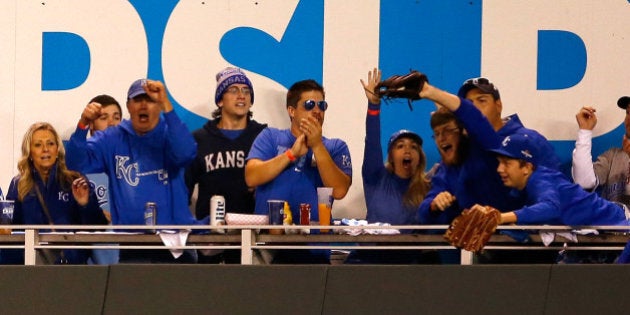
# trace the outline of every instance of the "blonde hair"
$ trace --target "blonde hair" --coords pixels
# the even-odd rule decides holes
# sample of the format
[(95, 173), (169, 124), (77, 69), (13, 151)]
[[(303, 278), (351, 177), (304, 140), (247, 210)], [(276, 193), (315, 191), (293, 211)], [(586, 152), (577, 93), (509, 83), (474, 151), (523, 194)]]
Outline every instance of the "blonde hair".
[(56, 174), (57, 181), (64, 190), (69, 189), (73, 180), (81, 176), (78, 172), (68, 170), (65, 161), (65, 150), (63, 144), (59, 135), (52, 125), (46, 122), (38, 122), (31, 125), (23, 137), (22, 146), (22, 154), (18, 162), (17, 166), (20, 176), (17, 186), (18, 192), (18, 200), (23, 201), (24, 197), (32, 190), (35, 184), (33, 176), (33, 170), (34, 166), (30, 159), (32, 141), (35, 132), (41, 130), (50, 131), (53, 135), (58, 148), (58, 153), (56, 161), (56, 165), (57, 169)]
[[(428, 180), (424, 171), (426, 167), (426, 157), (421, 147), (418, 145), (417, 150), (419, 154), (419, 163), (416, 171), (411, 178), (408, 189), (403, 196), (403, 204), (412, 208), (409, 210), (416, 210), (424, 199), (430, 188), (430, 181)], [(387, 158), (388, 160), (385, 166), (390, 173), (394, 172), (393, 162), (391, 155), (391, 148)]]

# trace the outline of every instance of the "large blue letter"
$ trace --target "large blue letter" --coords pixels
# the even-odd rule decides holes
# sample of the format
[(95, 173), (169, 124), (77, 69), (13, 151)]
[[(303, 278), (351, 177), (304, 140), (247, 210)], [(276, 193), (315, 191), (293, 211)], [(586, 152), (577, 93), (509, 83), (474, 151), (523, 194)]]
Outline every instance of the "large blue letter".
[(85, 81), (89, 73), (90, 67), (90, 53), (89, 48), (85, 40), (77, 34), (62, 32), (44, 32), (42, 39), (42, 90), (66, 90), (78, 87)]
[(540, 30), (538, 36), (537, 90), (552, 90), (569, 88), (575, 85), (581, 81), (586, 70), (587, 59), (586, 48), (580, 37), (573, 33), (567, 31), (549, 30)]

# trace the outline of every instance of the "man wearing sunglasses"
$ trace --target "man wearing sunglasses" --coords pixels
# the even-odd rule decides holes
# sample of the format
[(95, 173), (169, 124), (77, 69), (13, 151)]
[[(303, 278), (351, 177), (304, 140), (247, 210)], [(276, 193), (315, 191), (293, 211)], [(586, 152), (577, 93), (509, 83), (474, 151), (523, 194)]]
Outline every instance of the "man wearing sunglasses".
[[(197, 201), (195, 206), (197, 218), (203, 218), (210, 213), (210, 198), (214, 195), (222, 195), (225, 199), (226, 212), (235, 213), (253, 213), (254, 207), (254, 190), (247, 187), (244, 178), (245, 159), (255, 138), (268, 125), (259, 123), (252, 119), (253, 114), (251, 110), (254, 102), (254, 92), (252, 82), (240, 68), (228, 67), (216, 74), (217, 83), (214, 100), (217, 107), (212, 114), (213, 119), (208, 121), (203, 127), (192, 133), (198, 145), (196, 158), (190, 165), (186, 171), (186, 181), (190, 198), (196, 184), (198, 187)], [(200, 250), (198, 263), (240, 263), (240, 250)]]
[[(438, 170), (432, 180), (447, 183), (450, 189), (443, 192), (436, 192), (438, 186), (434, 186), (419, 208), (419, 214), (427, 223), (447, 224), (461, 211), (476, 204), (490, 205), (504, 211), (521, 208), (525, 201), (511, 195), (496, 171), (498, 162), (494, 154), (489, 151), (498, 147), (504, 137), (514, 134), (527, 134), (531, 140), (542, 151), (540, 164), (551, 169), (560, 170), (560, 162), (549, 142), (538, 132), (524, 127), (516, 114), (502, 118), (502, 104), (499, 91), (487, 78), (473, 78), (465, 81), (456, 95), (443, 91), (427, 83), (423, 87), (418, 96), (431, 100), (450, 111), (463, 123), (470, 141), (468, 150), (460, 164), (455, 168), (446, 166)], [(521, 241), (527, 241), (528, 233), (520, 231), (501, 231)], [(504, 260), (498, 259), (492, 261), (512, 262), (520, 258)], [(495, 256), (505, 254), (498, 251)], [(543, 255), (542, 260), (551, 259)], [(515, 255), (515, 253), (504, 253), (510, 255)]]
[[(305, 203), (311, 206), (311, 221), (319, 221), (318, 212), (317, 187), (332, 187), (332, 198), (341, 200), (346, 194), (351, 184), (352, 168), (349, 150), (345, 142), (339, 139), (330, 139), (322, 136), (322, 127), (328, 106), (323, 87), (314, 80), (304, 80), (293, 84), (287, 93), (286, 108), (291, 121), (289, 129), (266, 128), (256, 138), (249, 153), (245, 170), (245, 179), (249, 187), (256, 187), (256, 201), (255, 214), (268, 214), (267, 200), (277, 199), (288, 201), (294, 219), (300, 217), (300, 204)], [(330, 250), (288, 250), (279, 252), (274, 259), (274, 263), (329, 263)]]

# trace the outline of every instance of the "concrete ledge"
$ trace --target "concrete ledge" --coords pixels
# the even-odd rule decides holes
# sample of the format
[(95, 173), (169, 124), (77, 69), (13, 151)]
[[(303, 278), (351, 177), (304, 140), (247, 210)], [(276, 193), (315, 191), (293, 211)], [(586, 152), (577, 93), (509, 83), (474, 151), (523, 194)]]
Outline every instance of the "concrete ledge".
[(250, 266), (228, 265), (113, 265), (110, 273), (107, 298), (105, 302), (104, 314), (267, 314), (320, 314), (324, 296), (327, 266)]
[(326, 301), (323, 314), (503, 314), (543, 314), (550, 270), (550, 266), (541, 265), (521, 266), (477, 266), (342, 266), (329, 269), (326, 290)]
[(546, 314), (626, 314), (630, 308), (630, 300), (628, 296), (630, 292), (630, 265), (553, 265), (549, 285), (549, 292), (546, 305)]
[(315, 265), (280, 265), (266, 266), (220, 265), (115, 265), (111, 266), (0, 266), (0, 283), (3, 287), (0, 314), (351, 314), (614, 314), (624, 314), (630, 307), (630, 301), (625, 297), (630, 290), (630, 265), (475, 265), (469, 266), (447, 265), (382, 266), (350, 265), (331, 266)]
[(105, 266), (1, 266), (0, 271), (0, 283), (2, 287), (0, 303), (0, 314), (100, 314), (105, 300), (106, 287), (109, 268)]

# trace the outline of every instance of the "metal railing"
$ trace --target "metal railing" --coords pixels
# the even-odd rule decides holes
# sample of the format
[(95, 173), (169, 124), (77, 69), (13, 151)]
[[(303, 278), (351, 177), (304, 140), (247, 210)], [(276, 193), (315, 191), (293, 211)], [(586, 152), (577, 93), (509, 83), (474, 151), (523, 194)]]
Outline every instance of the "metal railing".
[[(55, 232), (50, 232), (51, 225), (13, 225), (0, 227), (13, 229), (12, 235), (0, 235), (0, 248), (16, 248), (25, 250), (25, 265), (35, 265), (36, 250), (41, 249), (239, 249), (241, 253), (241, 264), (254, 264), (254, 251), (261, 250), (304, 249), (359, 250), (363, 249), (406, 250), (445, 250), (454, 248), (445, 241), (441, 233), (449, 226), (444, 225), (392, 226), (296, 226), (250, 225), (202, 226), (162, 225), (150, 226), (128, 225), (114, 226), (54, 225)], [(530, 242), (520, 243), (508, 236), (497, 233), (492, 236), (485, 249), (494, 250), (563, 250), (622, 250), (630, 238), (628, 226), (588, 226), (580, 227), (558, 226), (500, 226), (497, 230), (525, 230), (530, 232)], [(576, 234), (577, 243), (558, 235), (549, 245), (544, 245), (538, 232), (571, 232), (577, 230), (581, 232), (592, 230), (599, 233), (586, 235)], [(154, 229), (166, 235), (183, 231), (190, 232), (185, 244), (165, 246), (160, 235), (144, 232)], [(346, 233), (348, 229), (365, 232), (384, 229), (415, 230), (410, 234), (370, 234), (350, 235)], [(311, 234), (267, 234), (265, 230), (278, 228), (296, 231), (310, 231)], [(473, 264), (473, 253), (461, 249), (461, 264)], [(317, 234), (320, 228), (331, 230), (329, 234)], [(224, 230), (225, 234), (220, 234), (217, 230)], [(434, 234), (425, 234), (430, 230)]]

